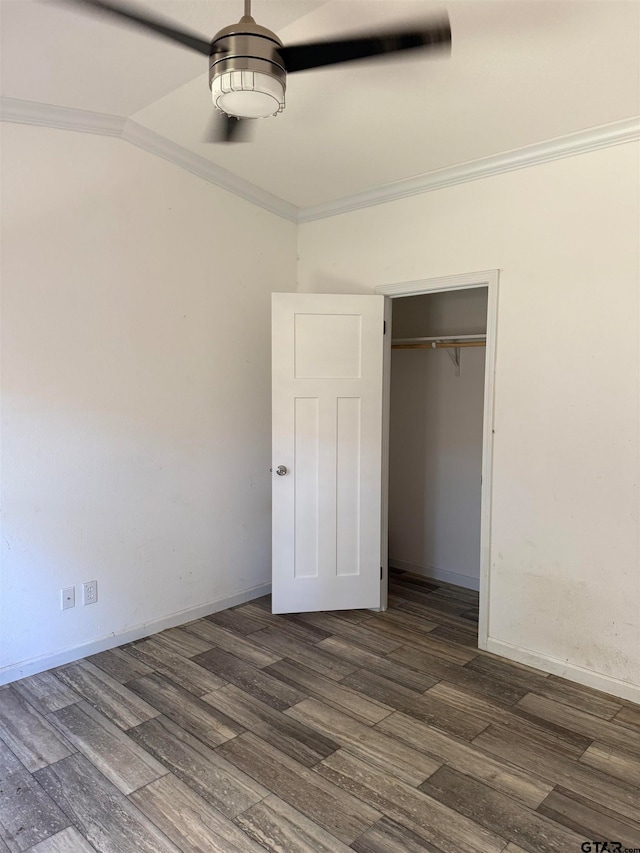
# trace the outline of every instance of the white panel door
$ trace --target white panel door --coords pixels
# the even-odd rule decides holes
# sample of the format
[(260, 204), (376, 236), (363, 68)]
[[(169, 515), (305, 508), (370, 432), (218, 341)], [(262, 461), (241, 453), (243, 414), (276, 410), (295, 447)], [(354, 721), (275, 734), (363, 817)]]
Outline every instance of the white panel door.
[(272, 298), (273, 528), (272, 610), (276, 613), (379, 607), (381, 602), (380, 565), (382, 446), (383, 347), (384, 296), (273, 293)]

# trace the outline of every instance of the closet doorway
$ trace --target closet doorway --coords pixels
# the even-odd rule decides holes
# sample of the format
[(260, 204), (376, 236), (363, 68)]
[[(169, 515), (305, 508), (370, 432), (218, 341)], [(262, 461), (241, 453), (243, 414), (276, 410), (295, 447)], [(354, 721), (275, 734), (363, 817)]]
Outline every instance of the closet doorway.
[(497, 271), (378, 288), (392, 299), (387, 300), (387, 335), (385, 460), (387, 492), (383, 497), (383, 516), (389, 527), (383, 534), (383, 556), (388, 556), (387, 591), (398, 598), (420, 596), (422, 603), (447, 616), (452, 630), (475, 642), (484, 649), (488, 635), (490, 495)]

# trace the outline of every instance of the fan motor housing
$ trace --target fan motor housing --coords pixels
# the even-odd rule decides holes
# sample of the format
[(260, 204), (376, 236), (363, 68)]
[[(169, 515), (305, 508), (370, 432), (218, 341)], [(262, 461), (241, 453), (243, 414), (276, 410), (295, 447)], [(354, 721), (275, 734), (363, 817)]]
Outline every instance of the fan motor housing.
[[(286, 70), (277, 49), (283, 46), (279, 38), (271, 31), (255, 23), (254, 19), (245, 15), (238, 23), (226, 27), (216, 34), (212, 42), (212, 53), (210, 58), (209, 81), (216, 108), (224, 112), (217, 102), (216, 95), (217, 91), (227, 92), (237, 84), (241, 88), (252, 88), (253, 73), (273, 78), (273, 87), (266, 81), (267, 86), (274, 101), (273, 114), (284, 110), (284, 94), (286, 86)], [(248, 72), (241, 75), (236, 72)]]

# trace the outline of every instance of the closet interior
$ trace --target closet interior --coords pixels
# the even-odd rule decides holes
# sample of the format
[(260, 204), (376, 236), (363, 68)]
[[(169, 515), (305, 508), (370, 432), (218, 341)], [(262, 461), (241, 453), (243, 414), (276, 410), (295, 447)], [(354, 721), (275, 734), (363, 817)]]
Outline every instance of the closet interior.
[(393, 299), (391, 377), (389, 479), (389, 541), (390, 595), (399, 588), (400, 578), (425, 587), (425, 592), (457, 598), (463, 609), (468, 606), (470, 620), (477, 612), (480, 565), (481, 501), (486, 332), (487, 328), (487, 287), (476, 287)]

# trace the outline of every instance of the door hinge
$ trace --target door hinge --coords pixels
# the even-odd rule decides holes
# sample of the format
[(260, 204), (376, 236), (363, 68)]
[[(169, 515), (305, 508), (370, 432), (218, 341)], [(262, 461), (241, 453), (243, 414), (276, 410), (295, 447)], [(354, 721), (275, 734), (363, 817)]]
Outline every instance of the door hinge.
[(383, 335), (386, 335), (386, 321), (383, 321)]
[(383, 568), (381, 565), (380, 570), (380, 580), (383, 580)]

